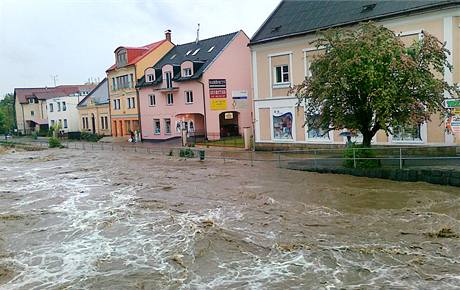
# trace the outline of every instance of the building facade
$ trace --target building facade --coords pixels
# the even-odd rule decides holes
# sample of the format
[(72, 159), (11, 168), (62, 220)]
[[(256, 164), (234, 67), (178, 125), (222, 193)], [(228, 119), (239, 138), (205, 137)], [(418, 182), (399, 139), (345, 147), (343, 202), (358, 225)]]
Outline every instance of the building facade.
[(107, 136), (111, 135), (111, 126), (109, 106), (109, 88), (107, 78), (104, 78), (88, 95), (79, 102), (77, 106), (78, 114), (78, 118), (77, 123), (80, 132), (90, 132), (94, 134)]
[(79, 92), (81, 93), (76, 93), (65, 96), (56, 97), (46, 100), (46, 106), (48, 118), (48, 125), (51, 127), (56, 124), (60, 124), (60, 131), (66, 133), (71, 132), (75, 132), (79, 131), (79, 117), (77, 108), (77, 104), (89, 93), (87, 92)]
[(141, 78), (146, 68), (153, 63), (155, 63), (165, 55), (173, 46), (171, 39), (171, 33), (168, 29), (165, 34), (165, 39), (142, 47), (127, 47), (123, 46), (119, 47), (114, 51), (115, 55), (116, 63), (106, 71), (109, 84), (110, 115), (111, 119), (112, 136), (117, 137), (129, 136), (131, 131), (136, 131), (140, 129), (138, 96), (136, 89), (137, 79)]
[(228, 34), (176, 46), (158, 62), (146, 69), (138, 84), (142, 133), (142, 138), (149, 140), (163, 140), (180, 136), (185, 129), (189, 134), (206, 138), (210, 140), (217, 140), (222, 137), (242, 134), (243, 127), (251, 127), (252, 118), (251, 111), (250, 51), (248, 47), (249, 39), (243, 31)]
[[(327, 134), (317, 129), (304, 126), (306, 119), (303, 106), (298, 106), (298, 99), (288, 92), (291, 86), (301, 83), (309, 74), (309, 66), (315, 55), (323, 53), (310, 43), (316, 39), (316, 31), (333, 27), (351, 27), (362, 21), (374, 20), (392, 30), (399, 35), (404, 43), (410, 44), (413, 40), (422, 37), (422, 31), (430, 33), (446, 44), (451, 53), (448, 60), (455, 66), (452, 72), (445, 68), (444, 79), (450, 83), (460, 83), (460, 1), (446, 1), (393, 1), (369, 3), (361, 1), (332, 2), (328, 1), (282, 1), (251, 39), (252, 69), (253, 74), (255, 129), (255, 140), (259, 147), (281, 147), (306, 144), (343, 144), (347, 141), (341, 136), (339, 131), (332, 131)], [(460, 144), (460, 134), (446, 131), (446, 123), (437, 116), (432, 116), (432, 121), (421, 124), (414, 128), (402, 128), (388, 137), (382, 130), (374, 137), (373, 144), (390, 145), (439, 145)], [(281, 17), (287, 13), (292, 13), (291, 18)], [(450, 104), (460, 104), (455, 101)]]
[(42, 130), (48, 130), (49, 127), (48, 122), (48, 116), (46, 100), (56, 97), (74, 94), (86, 94), (94, 88), (94, 85), (62, 85), (57, 87), (27, 88), (15, 88), (14, 92), (15, 100), (16, 117), (18, 129), (18, 132), (22, 134), (28, 134)]

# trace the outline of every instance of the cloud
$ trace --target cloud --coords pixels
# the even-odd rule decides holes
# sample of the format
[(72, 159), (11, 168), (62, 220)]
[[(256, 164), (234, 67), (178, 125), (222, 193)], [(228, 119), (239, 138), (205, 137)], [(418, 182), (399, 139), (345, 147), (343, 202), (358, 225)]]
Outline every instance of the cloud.
[(200, 23), (200, 38), (202, 39), (243, 29), (249, 36), (253, 34), (279, 2), (279, 0), (248, 1), (240, 0), (200, 0), (194, 1), (179, 0), (173, 1), (157, 0), (23, 0), (0, 0), (0, 66), (0, 95), (13, 91), (14, 87), (53, 86), (52, 75), (58, 75), (58, 84), (73, 84), (86, 82), (89, 77), (98, 77), (102, 79), (105, 75), (105, 71), (114, 61), (113, 50), (120, 45), (135, 46), (144, 45), (164, 38), (164, 30), (171, 29), (173, 42), (177, 44), (194, 41), (196, 37), (196, 26)]

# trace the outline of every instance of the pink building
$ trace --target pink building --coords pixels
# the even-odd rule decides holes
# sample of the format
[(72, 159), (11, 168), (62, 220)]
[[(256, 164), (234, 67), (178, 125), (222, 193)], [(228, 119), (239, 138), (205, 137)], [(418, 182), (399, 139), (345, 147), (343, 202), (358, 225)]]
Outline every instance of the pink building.
[(201, 136), (215, 141), (222, 137), (242, 134), (244, 127), (251, 127), (252, 120), (250, 51), (248, 46), (249, 39), (243, 31), (232, 33), (176, 46), (172, 49), (158, 62), (152, 67), (146, 69), (144, 75), (138, 82), (142, 139), (147, 140), (162, 140), (181, 136), (181, 131), (185, 129), (192, 136)]

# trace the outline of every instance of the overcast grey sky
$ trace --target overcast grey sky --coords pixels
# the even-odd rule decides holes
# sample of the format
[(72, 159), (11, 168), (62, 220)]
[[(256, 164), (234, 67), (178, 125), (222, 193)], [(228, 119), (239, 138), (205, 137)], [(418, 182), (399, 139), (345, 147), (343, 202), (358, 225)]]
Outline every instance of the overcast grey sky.
[(15, 87), (53, 86), (53, 75), (58, 75), (57, 84), (76, 84), (86, 82), (90, 77), (103, 79), (105, 71), (114, 61), (113, 50), (120, 45), (133, 46), (140, 46), (164, 39), (164, 30), (172, 29), (172, 41), (177, 45), (195, 40), (197, 23), (200, 23), (200, 39), (228, 33), (243, 29), (250, 38), (281, 0), (111, 0), (0, 0), (0, 96), (13, 91)]

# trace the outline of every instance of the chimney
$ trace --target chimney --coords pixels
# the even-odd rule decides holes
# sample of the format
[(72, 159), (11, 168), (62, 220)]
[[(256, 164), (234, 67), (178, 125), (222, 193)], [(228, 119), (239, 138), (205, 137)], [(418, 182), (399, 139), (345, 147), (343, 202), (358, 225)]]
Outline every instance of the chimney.
[(165, 31), (165, 39), (169, 41), (170, 43), (171, 41), (171, 30), (169, 29)]

